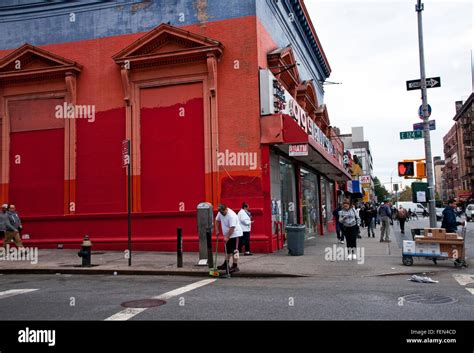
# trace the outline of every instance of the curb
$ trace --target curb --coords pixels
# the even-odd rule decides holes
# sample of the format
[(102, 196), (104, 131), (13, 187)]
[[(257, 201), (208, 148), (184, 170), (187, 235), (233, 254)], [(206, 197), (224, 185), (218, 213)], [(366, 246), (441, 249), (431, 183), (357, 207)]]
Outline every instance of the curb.
[[(56, 274), (107, 275), (128, 275), (151, 276), (176, 276), (209, 277), (209, 271), (204, 272), (196, 271), (178, 271), (156, 270), (132, 270), (116, 269), (118, 270), (110, 269), (83, 269), (85, 268), (69, 269), (60, 268), (56, 269), (4, 269), (0, 270), (0, 274), (10, 275), (13, 274), (25, 275), (32, 274), (43, 274), (47, 275)], [(232, 277), (240, 278), (295, 278), (312, 277), (305, 275), (290, 274), (284, 273), (274, 273), (240, 272), (233, 275)]]

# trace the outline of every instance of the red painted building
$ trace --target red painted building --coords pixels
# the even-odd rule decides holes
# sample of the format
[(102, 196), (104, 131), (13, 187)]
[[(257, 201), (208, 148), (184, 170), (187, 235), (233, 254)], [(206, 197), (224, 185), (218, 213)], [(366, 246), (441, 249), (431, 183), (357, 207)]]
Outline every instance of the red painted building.
[[(160, 23), (148, 32), (122, 33), (118, 35), (39, 44), (24, 44), (0, 50), (1, 186), (0, 201), (14, 203), (22, 217), (28, 245), (77, 247), (85, 234), (90, 235), (96, 249), (124, 250), (127, 246), (127, 192), (126, 169), (122, 168), (122, 140), (131, 139), (133, 235), (133, 250), (175, 250), (176, 227), (183, 228), (185, 251), (197, 251), (196, 205), (201, 202), (224, 203), (237, 211), (243, 201), (249, 203), (255, 221), (252, 231), (252, 247), (254, 251), (273, 252), (281, 246), (281, 234), (286, 223), (305, 223), (309, 233), (325, 234), (334, 228), (332, 212), (336, 202), (338, 183), (351, 178), (343, 164), (343, 145), (332, 130), (327, 108), (322, 101), (323, 94), (322, 83), (329, 75), (330, 67), (302, 1), (260, 4), (249, 1), (255, 8), (254, 14), (211, 21), (197, 8), (197, 22), (178, 26)], [(284, 29), (272, 33), (271, 28), (278, 25), (273, 14), (298, 8), (300, 12), (295, 25), (301, 26), (290, 46), (281, 46)], [(291, 145), (303, 145), (296, 151), (303, 155), (290, 156)], [(270, 12), (263, 11), (260, 6), (268, 6)]]

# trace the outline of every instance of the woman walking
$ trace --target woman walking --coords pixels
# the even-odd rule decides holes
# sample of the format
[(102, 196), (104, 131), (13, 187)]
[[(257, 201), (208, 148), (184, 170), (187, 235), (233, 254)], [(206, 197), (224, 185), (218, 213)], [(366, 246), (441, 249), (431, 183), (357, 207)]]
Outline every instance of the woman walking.
[(348, 260), (357, 260), (356, 252), (357, 244), (357, 237), (359, 233), (360, 218), (357, 212), (354, 208), (350, 208), (350, 203), (347, 199), (343, 203), (343, 209), (339, 213), (339, 220), (342, 224), (342, 230), (347, 242), (348, 256)]

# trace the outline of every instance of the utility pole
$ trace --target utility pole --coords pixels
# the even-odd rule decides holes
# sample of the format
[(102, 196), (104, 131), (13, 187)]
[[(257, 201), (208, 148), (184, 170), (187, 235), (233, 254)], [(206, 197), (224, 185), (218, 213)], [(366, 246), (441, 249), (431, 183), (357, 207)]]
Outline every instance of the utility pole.
[(426, 172), (428, 183), (428, 191), (429, 213), (430, 227), (433, 228), (437, 227), (435, 204), (434, 189), (434, 185), (432, 163), (431, 141), (430, 136), (428, 107), (427, 96), (426, 77), (425, 68), (424, 51), (423, 36), (422, 13), (424, 9), (424, 4), (421, 3), (421, 0), (417, 0), (416, 9), (418, 20), (418, 27), (419, 49), (421, 85), (422, 100), (423, 122), (426, 166)]

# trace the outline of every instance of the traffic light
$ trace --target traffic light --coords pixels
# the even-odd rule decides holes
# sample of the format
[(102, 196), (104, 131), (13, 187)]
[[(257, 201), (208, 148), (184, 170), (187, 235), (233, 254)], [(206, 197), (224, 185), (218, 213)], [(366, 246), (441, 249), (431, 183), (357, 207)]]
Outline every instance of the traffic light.
[(401, 176), (414, 176), (414, 162), (398, 162), (398, 175)]
[(417, 162), (416, 167), (416, 174), (417, 178), (426, 178), (426, 163), (424, 162)]

